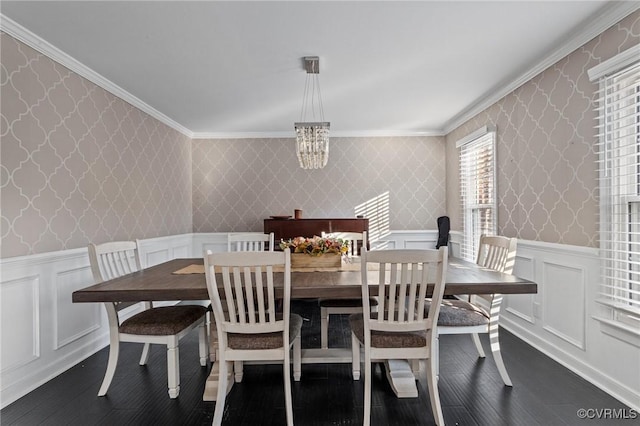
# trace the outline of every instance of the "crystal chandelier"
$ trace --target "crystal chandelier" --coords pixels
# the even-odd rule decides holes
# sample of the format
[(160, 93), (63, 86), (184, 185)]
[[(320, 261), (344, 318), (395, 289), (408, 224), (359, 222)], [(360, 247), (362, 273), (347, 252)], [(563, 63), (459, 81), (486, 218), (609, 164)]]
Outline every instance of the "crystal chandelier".
[[(304, 57), (305, 67), (307, 75), (304, 92), (300, 122), (294, 123), (296, 134), (296, 150), (300, 166), (304, 169), (317, 169), (322, 168), (327, 164), (329, 151), (329, 131), (330, 123), (324, 121), (324, 116), (320, 91), (319, 78), (319, 57)], [(310, 122), (306, 122), (306, 113), (310, 109), (314, 121)], [(315, 121), (317, 111), (319, 117), (319, 121)]]

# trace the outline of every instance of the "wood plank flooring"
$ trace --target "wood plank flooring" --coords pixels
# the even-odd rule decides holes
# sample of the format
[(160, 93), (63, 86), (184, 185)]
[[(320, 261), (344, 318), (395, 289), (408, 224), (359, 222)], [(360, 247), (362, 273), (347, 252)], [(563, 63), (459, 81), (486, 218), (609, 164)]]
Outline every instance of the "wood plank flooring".
[[(169, 400), (166, 386), (166, 354), (160, 346), (153, 347), (148, 366), (138, 366), (141, 345), (122, 343), (120, 362), (107, 397), (96, 397), (106, 367), (108, 348), (104, 349), (0, 411), (1, 425), (211, 425), (215, 403), (201, 401), (209, 367), (200, 367), (198, 362), (197, 336), (195, 332), (181, 341), (181, 389), (179, 399)], [(441, 336), (441, 371), (439, 385), (445, 420), (448, 425), (545, 425), (639, 425), (639, 420), (580, 420), (576, 413), (579, 408), (626, 408), (624, 405), (504, 330), (501, 335), (504, 360), (513, 382), (513, 388), (504, 387), (488, 349), (488, 341), (484, 339), (487, 360), (479, 359), (469, 336)], [(293, 383), (294, 418), (296, 425), (362, 425), (363, 383), (352, 381), (349, 364), (319, 365), (302, 366), (302, 381)], [(243, 382), (234, 386), (227, 399), (224, 425), (285, 425), (282, 371), (278, 365), (246, 366)], [(419, 397), (415, 399), (397, 399), (388, 386), (381, 365), (373, 369), (372, 425), (433, 425), (424, 372), (418, 376)], [(307, 319), (303, 326), (303, 347), (320, 347), (319, 310), (315, 302), (294, 301), (292, 309)], [(331, 316), (330, 346), (348, 346), (350, 342), (347, 316)]]

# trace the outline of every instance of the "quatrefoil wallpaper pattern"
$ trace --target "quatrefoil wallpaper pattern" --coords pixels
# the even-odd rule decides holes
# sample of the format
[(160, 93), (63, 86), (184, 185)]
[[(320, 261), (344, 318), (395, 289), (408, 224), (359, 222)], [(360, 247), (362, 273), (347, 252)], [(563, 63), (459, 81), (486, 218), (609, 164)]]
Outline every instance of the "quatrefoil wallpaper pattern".
[(0, 110), (1, 164), (0, 170), (1, 236), (1, 254), (3, 258), (86, 246), (90, 242), (153, 237), (191, 232), (191, 140), (27, 46), (2, 33), (1, 38)]
[(273, 215), (294, 215), (294, 209), (301, 209), (304, 217), (353, 217), (361, 213), (370, 218), (370, 226), (395, 230), (435, 229), (437, 216), (445, 214), (445, 152), (444, 137), (377, 137), (373, 138), (331, 138), (328, 166), (319, 170), (304, 170), (299, 167), (292, 139), (193, 140), (193, 224), (195, 232), (226, 231), (263, 231), (263, 218)]
[[(635, 12), (529, 81), (490, 107), (447, 135), (447, 193), (457, 193), (459, 189), (458, 158), (455, 142), (483, 126), (491, 124), (497, 127), (497, 169), (498, 233), (521, 239), (593, 247), (598, 247), (598, 202), (595, 127), (597, 123), (593, 109), (597, 84), (589, 81), (587, 70), (640, 42), (640, 12)], [(453, 230), (461, 228), (460, 203), (451, 196), (446, 203)]]

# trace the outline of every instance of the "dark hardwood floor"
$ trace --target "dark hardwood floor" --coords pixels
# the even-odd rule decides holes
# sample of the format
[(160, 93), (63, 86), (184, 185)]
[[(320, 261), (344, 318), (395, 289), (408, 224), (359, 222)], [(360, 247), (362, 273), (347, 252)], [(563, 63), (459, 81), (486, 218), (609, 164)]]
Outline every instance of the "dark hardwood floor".
[[(22, 425), (210, 425), (215, 403), (201, 401), (209, 368), (200, 367), (197, 357), (197, 336), (195, 332), (181, 341), (181, 389), (179, 399), (169, 400), (166, 387), (166, 352), (159, 346), (153, 347), (148, 366), (138, 366), (141, 345), (124, 343), (121, 348), (121, 359), (107, 397), (96, 397), (107, 363), (108, 349), (104, 349), (0, 411), (0, 422), (3, 426)], [(445, 420), (448, 425), (631, 425), (640, 424), (639, 420), (579, 419), (577, 409), (622, 409), (624, 405), (504, 330), (501, 335), (504, 360), (513, 382), (513, 389), (504, 386), (488, 351), (488, 340), (483, 340), (489, 358), (479, 359), (469, 336), (441, 336), (441, 368), (439, 386)], [(302, 381), (293, 383), (294, 418), (297, 425), (362, 425), (363, 385), (361, 381), (353, 382), (348, 364), (302, 365)], [(223, 425), (285, 425), (282, 371), (280, 365), (261, 366), (246, 366), (243, 382), (235, 385), (228, 396)], [(388, 386), (382, 366), (375, 366), (373, 376), (372, 425), (433, 425), (424, 372), (418, 378), (419, 397), (415, 399), (397, 399)], [(308, 319), (303, 326), (303, 347), (319, 346), (319, 310), (316, 303), (295, 301), (292, 309)], [(331, 317), (330, 346), (350, 345), (347, 316)]]

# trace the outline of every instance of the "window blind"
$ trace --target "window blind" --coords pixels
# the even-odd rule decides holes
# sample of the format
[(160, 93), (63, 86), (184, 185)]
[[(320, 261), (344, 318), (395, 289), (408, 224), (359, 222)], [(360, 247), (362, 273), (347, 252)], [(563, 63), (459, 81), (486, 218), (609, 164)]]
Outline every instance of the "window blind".
[(625, 65), (623, 69), (599, 77), (599, 89), (597, 93), (596, 111), (598, 119), (597, 132), (598, 168), (600, 195), (600, 216), (599, 221), (600, 235), (601, 279), (599, 302), (613, 309), (614, 320), (623, 322), (636, 321), (640, 316), (640, 62), (636, 59), (633, 63)]
[(495, 179), (495, 129), (484, 127), (456, 144), (460, 149), (460, 175), (461, 197), (463, 217), (463, 232), (464, 236), (460, 256), (465, 259), (472, 261), (476, 260), (479, 242), (481, 234), (495, 235), (497, 222), (496, 214)]

